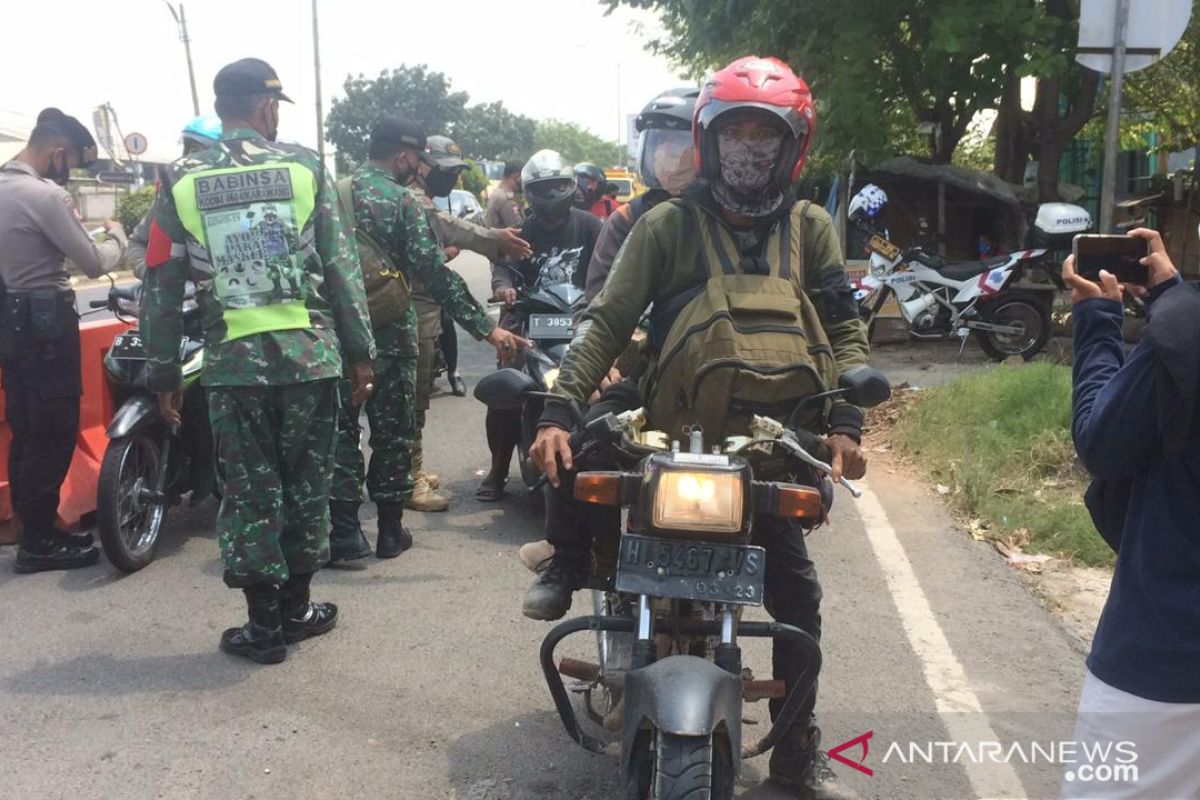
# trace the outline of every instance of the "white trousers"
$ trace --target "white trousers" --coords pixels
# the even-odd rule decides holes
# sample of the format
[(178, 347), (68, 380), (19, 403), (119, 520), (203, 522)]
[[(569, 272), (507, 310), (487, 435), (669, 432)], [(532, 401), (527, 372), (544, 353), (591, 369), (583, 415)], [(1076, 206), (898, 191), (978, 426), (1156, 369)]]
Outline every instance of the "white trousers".
[(1076, 764), (1065, 764), (1061, 800), (1200, 800), (1200, 704), (1166, 703), (1144, 699), (1108, 685), (1088, 671), (1082, 689), (1074, 738), (1080, 752)]

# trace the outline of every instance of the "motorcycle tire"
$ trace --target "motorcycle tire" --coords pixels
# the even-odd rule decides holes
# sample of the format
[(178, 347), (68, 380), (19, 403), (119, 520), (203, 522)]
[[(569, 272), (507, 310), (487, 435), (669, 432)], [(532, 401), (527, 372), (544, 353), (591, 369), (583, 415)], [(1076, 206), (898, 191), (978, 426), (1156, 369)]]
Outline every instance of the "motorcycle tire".
[(732, 800), (734, 787), (732, 761), (725, 739), (708, 736), (701, 737), (681, 736), (657, 731), (654, 759), (654, 772), (650, 800)]
[(138, 571), (154, 560), (166, 511), (165, 484), (166, 470), (161, 469), (163, 430), (139, 430), (130, 435), (111, 440), (105, 452), (98, 481), (97, 514), (99, 536), (105, 555), (114, 566), (126, 573)]
[(1025, 326), (1024, 332), (1019, 337), (987, 331), (975, 330), (974, 334), (981, 348), (993, 360), (1002, 361), (1017, 355), (1028, 362), (1043, 349), (1049, 340), (1051, 331), (1051, 318), (1049, 304), (1035, 293), (1021, 292), (1010, 292), (990, 302), (983, 310), (983, 318), (988, 322), (1003, 324), (1019, 323)]

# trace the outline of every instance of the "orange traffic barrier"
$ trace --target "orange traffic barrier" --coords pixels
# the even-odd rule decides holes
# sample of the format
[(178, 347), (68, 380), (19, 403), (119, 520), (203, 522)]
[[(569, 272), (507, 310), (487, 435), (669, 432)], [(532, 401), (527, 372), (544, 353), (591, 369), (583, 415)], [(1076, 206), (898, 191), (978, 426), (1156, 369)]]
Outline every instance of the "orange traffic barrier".
[[(80, 323), (81, 363), (83, 393), (80, 400), (80, 431), (70, 468), (62, 489), (58, 511), (58, 524), (68, 529), (77, 529), (84, 518), (95, 512), (99, 472), (107, 442), (106, 430), (115, 410), (110, 388), (103, 365), (104, 359), (116, 335), (134, 326), (129, 323), (114, 319)], [(5, 414), (3, 390), (0, 388), (0, 543), (12, 543), (18, 536), (12, 509), (8, 471), (8, 458), (11, 433)]]

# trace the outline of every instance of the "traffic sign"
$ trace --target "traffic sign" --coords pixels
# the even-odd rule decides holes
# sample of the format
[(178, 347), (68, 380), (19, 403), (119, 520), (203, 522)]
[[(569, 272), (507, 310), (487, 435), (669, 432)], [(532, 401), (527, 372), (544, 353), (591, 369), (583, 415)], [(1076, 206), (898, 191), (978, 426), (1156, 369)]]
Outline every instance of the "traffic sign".
[(147, 139), (142, 133), (132, 132), (124, 137), (124, 144), (127, 151), (131, 156), (139, 156), (146, 152), (148, 145)]
[[(1129, 0), (1129, 12), (1125, 38), (1125, 73), (1134, 72), (1148, 67), (1164, 57), (1177, 45), (1186, 29), (1192, 12), (1193, 0)], [(1076, 61), (1089, 69), (1105, 74), (1112, 73), (1113, 52), (1116, 42), (1117, 0), (1082, 0), (1080, 26)]]
[(117, 171), (103, 171), (96, 175), (97, 180), (103, 183), (118, 184), (131, 184), (135, 183), (137, 179), (137, 175), (131, 172)]

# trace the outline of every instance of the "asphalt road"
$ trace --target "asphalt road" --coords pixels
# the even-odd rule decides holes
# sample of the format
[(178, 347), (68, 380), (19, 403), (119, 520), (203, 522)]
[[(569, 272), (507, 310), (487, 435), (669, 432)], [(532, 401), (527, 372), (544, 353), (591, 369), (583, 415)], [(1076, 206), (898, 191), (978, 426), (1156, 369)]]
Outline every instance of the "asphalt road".
[[(558, 724), (537, 667), (537, 646), (550, 626), (523, 619), (519, 600), (531, 577), (516, 560), (519, 545), (542, 536), (539, 504), (524, 496), (484, 507), (471, 494), (487, 459), (482, 408), (474, 399), (435, 398), (426, 435), (429, 462), (456, 498), (447, 515), (409, 514), (417, 545), (397, 560), (319, 574), (315, 594), (338, 603), (343, 617), (335, 633), (295, 646), (284, 664), (263, 668), (225, 656), (215, 647), (221, 630), (245, 618), (241, 594), (224, 588), (211, 525), (214, 507), (174, 509), (158, 560), (140, 573), (125, 577), (106, 563), (70, 574), (13, 575), (14, 548), (0, 549), (0, 798), (50, 800), (85, 796), (116, 800), (154, 798), (371, 798), (485, 800), (611, 800), (619, 797), (616, 750), (593, 756), (572, 744)], [(964, 751), (929, 743), (1045, 743), (1069, 738), (1083, 662), (1077, 644), (990, 549), (961, 533), (928, 492), (899, 470), (875, 462), (867, 497), (857, 503), (842, 492), (830, 525), (809, 540), (824, 586), (824, 661), (818, 710), (827, 748), (870, 733), (865, 764), (872, 776), (839, 765), (838, 772), (865, 798), (1056, 797), (1061, 768), (1050, 764), (978, 764)], [(762, 782), (766, 758), (747, 763), (737, 796), (762, 800), (788, 796)], [(493, 365), (489, 350), (460, 333), (464, 374), (471, 385)], [(470, 255), (457, 263), (480, 298), (486, 287), (485, 264)], [(761, 677), (769, 674), (769, 649), (752, 642), (745, 658)], [(747, 739), (763, 734), (766, 707), (748, 705)], [(367, 531), (374, 538), (374, 509), (366, 505)], [(581, 638), (573, 652), (588, 658), (588, 642)]]

